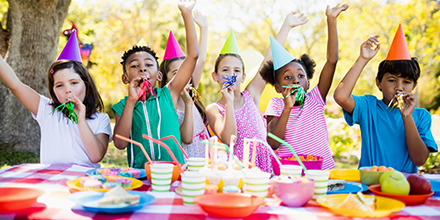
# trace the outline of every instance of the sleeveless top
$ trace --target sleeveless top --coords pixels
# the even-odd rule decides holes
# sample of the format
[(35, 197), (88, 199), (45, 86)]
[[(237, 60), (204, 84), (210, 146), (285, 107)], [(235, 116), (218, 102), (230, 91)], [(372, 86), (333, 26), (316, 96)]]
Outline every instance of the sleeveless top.
[[(193, 157), (204, 158), (205, 156), (205, 147), (201, 142), (204, 140), (208, 139), (208, 137), (205, 125), (204, 126), (203, 120), (198, 110), (194, 104), (192, 105), (193, 125), (193, 139), (191, 144), (186, 144), (182, 143), (182, 146), (189, 157)], [(179, 117), (179, 123), (182, 124), (184, 120), (185, 113), (186, 112), (181, 110), (177, 109), (178, 119)]]

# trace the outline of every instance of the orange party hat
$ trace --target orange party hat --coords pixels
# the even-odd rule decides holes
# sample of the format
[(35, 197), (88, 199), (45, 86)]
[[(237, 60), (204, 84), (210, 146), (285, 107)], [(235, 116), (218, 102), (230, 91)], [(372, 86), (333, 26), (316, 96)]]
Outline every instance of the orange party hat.
[(410, 56), (404, 33), (401, 25), (400, 23), (392, 43), (390, 47), (389, 51), (385, 60), (411, 60), (411, 56)]

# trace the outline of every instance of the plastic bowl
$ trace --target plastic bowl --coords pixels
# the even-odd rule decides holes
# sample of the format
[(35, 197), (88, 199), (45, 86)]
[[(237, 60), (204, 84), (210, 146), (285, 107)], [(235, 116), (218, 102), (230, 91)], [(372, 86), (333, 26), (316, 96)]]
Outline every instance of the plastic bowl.
[(252, 214), (264, 201), (264, 197), (258, 197), (247, 194), (237, 193), (230, 194), (206, 194), (201, 196), (195, 197), (194, 202), (200, 206), (206, 212), (210, 215), (214, 217), (223, 218), (243, 218), (248, 216)]
[(373, 171), (365, 170), (363, 169), (370, 168), (372, 167), (361, 167), (360, 169), (359, 167), (360, 174), (360, 178), (362, 183), (369, 186), (372, 185), (380, 184), (380, 178), (383, 173), (386, 173), (383, 171)]
[(36, 201), (38, 197), (45, 193), (45, 191), (41, 189), (31, 188), (9, 187), (0, 187), (0, 212), (7, 212), (20, 210), (28, 208), (38, 201)]
[[(180, 175), (180, 171), (176, 164), (173, 169), (173, 172), (171, 182), (172, 183), (178, 179)], [(148, 162), (146, 163), (145, 164), (145, 170), (147, 178), (151, 183), (151, 174), (150, 163)], [(154, 163), (161, 163), (174, 164), (173, 162), (165, 161), (154, 161)]]
[(314, 194), (314, 180), (309, 179), (310, 182), (306, 183), (287, 183), (275, 181), (271, 181), (274, 195), (280, 199), (284, 205), (291, 207), (300, 207), (307, 203), (311, 199)]
[(407, 205), (418, 205), (424, 203), (428, 198), (434, 194), (434, 191), (431, 190), (431, 193), (427, 194), (415, 195), (398, 195), (381, 192), (381, 187), (378, 183), (378, 185), (373, 185), (369, 186), (369, 190), (374, 194), (380, 196), (386, 197), (394, 199), (401, 201)]
[[(316, 161), (302, 161), (302, 162), (307, 169), (314, 170), (322, 170), (323, 158), (319, 156), (317, 156), (318, 160)], [(280, 160), (281, 164), (286, 165), (301, 165), (295, 160), (287, 160), (285, 159), (293, 156), (293, 154), (283, 154), (281, 155), (277, 155), (281, 158)], [(280, 175), (280, 169), (279, 165), (276, 160), (272, 157), (272, 164), (275, 175)], [(297, 156), (303, 156), (304, 158), (308, 155), (303, 155), (301, 154)], [(302, 175), (304, 175), (304, 169), (302, 172)]]

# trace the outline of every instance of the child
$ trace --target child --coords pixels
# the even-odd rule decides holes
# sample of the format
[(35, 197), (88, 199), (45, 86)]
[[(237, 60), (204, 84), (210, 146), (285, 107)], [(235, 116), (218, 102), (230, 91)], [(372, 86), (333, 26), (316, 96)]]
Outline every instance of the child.
[[(22, 104), (31, 112), (34, 118), (39, 124), (41, 132), (40, 153), (40, 163), (47, 164), (76, 164), (94, 167), (100, 167), (99, 163), (105, 155), (111, 135), (109, 115), (98, 111), (104, 110), (104, 106), (93, 79), (86, 68), (82, 63), (75, 32), (70, 37), (63, 51), (60, 55), (57, 61), (52, 64), (47, 74), (48, 78), (48, 86), (51, 99), (39, 94), (35, 91), (21, 82), (16, 76), (12, 69), (7, 65), (3, 59), (0, 59), (0, 78), (4, 83), (13, 93)], [(62, 110), (62, 104), (70, 102), (74, 104), (74, 111), (77, 117), (73, 123), (66, 112)], [(73, 50), (73, 57), (69, 55), (69, 50)]]
[[(212, 74), (213, 79), (222, 86), (231, 81), (224, 79), (236, 76), (236, 83), (229, 87), (221, 89), (222, 97), (217, 103), (210, 104), (207, 108), (207, 112), (209, 125), (222, 142), (229, 145), (231, 135), (237, 136), (234, 153), (239, 159), (243, 160), (243, 146), (245, 138), (256, 138), (261, 140), (265, 140), (267, 135), (266, 123), (258, 109), (260, 97), (266, 85), (258, 73), (254, 78), (241, 93), (239, 84), (245, 81), (245, 72), (243, 62), (239, 54), (237, 45), (232, 30), (220, 54), (215, 63), (215, 70)], [(262, 144), (258, 143), (256, 153), (256, 166), (265, 172), (272, 173), (271, 158), (271, 154), (267, 148)], [(280, 41), (284, 42), (290, 29), (294, 27), (305, 23), (308, 21), (306, 17), (301, 16), (294, 16), (296, 13), (290, 13), (286, 18), (282, 27), (277, 37)], [(264, 60), (268, 60), (270, 56), (270, 50), (268, 49)], [(250, 152), (252, 152), (253, 145), (251, 143)]]
[[(374, 165), (392, 167), (400, 172), (417, 173), (417, 166), (423, 166), (428, 157), (430, 152), (437, 152), (438, 149), (431, 132), (431, 115), (424, 109), (416, 108), (416, 98), (412, 92), (420, 75), (420, 70), (417, 59), (410, 57), (402, 29), (400, 24), (386, 59), (380, 63), (376, 79), (376, 85), (382, 93), (383, 99), (379, 100), (373, 95), (356, 96), (351, 94), (356, 82), (364, 67), (377, 53), (380, 48), (378, 36), (371, 37), (362, 44), (360, 55), (336, 89), (334, 95), (335, 100), (343, 109), (346, 122), (351, 126), (355, 123), (360, 125), (362, 141), (361, 157), (359, 167)], [(400, 99), (404, 100), (399, 107), (393, 108), (387, 107), (391, 104), (395, 104)], [(396, 54), (394, 52), (400, 49), (400, 53)], [(400, 46), (396, 43), (400, 41)]]
[[(183, 62), (176, 75), (164, 88), (154, 88), (157, 80), (161, 80), (163, 76), (159, 69), (156, 53), (151, 48), (144, 46), (139, 47), (135, 46), (123, 54), (122, 60), (123, 71), (122, 80), (125, 84), (129, 84), (129, 94), (118, 103), (112, 106), (116, 121), (114, 133), (127, 137), (143, 144), (145, 150), (149, 153), (153, 160), (172, 161), (171, 157), (164, 149), (142, 137), (142, 133), (157, 139), (172, 135), (180, 142), (180, 135), (178, 118), (175, 109), (179, 95), (189, 80), (194, 69), (198, 56), (197, 38), (192, 16), (192, 10), (195, 5), (195, 0), (186, 4), (181, 1), (179, 6), (185, 25), (187, 40), (188, 55)], [(130, 167), (143, 168), (147, 160), (139, 147), (130, 145), (127, 155)], [(147, 90), (147, 96), (146, 101), (137, 101), (137, 94), (140, 88), (140, 84), (144, 79), (149, 81), (154, 93)], [(184, 162), (182, 151), (178, 147), (172, 139), (162, 141), (168, 145), (179, 162), (183, 164)], [(115, 139), (115, 146), (119, 149), (125, 149), (128, 143), (119, 139)]]
[[(194, 19), (200, 28), (200, 38), (199, 45), (200, 53), (194, 72), (192, 75), (190, 82), (181, 93), (177, 103), (177, 113), (179, 118), (181, 139), (183, 148), (189, 157), (205, 157), (205, 147), (201, 142), (208, 138), (205, 126), (206, 118), (206, 110), (198, 95), (194, 94), (195, 90), (188, 90), (192, 86), (197, 89), (203, 72), (203, 68), (206, 60), (207, 41), (208, 33), (208, 24), (207, 17), (196, 11), (194, 14)], [(185, 56), (171, 31), (170, 33), (164, 58), (160, 66), (160, 70), (163, 74), (163, 78), (160, 82), (160, 88), (162, 88), (173, 79), (181, 64), (185, 57)], [(192, 99), (189, 93), (192, 93)]]
[[(284, 99), (280, 98), (272, 98), (268, 105), (265, 114), (267, 118), (268, 131), (288, 142), (295, 150), (297, 154), (310, 154), (316, 156), (320, 156), (324, 158), (322, 169), (332, 169), (335, 165), (328, 144), (328, 133), (324, 113), (325, 100), (332, 82), (338, 58), (338, 40), (336, 24), (336, 20), (340, 13), (348, 8), (346, 4), (332, 8), (327, 7), (326, 11), (328, 30), (327, 60), (322, 70), (318, 84), (308, 93), (302, 106), (295, 98), (296, 93), (291, 94), (294, 88), (285, 88), (285, 86), (300, 86), (306, 92), (310, 86), (310, 80), (313, 76), (314, 72), (315, 63), (307, 54), (303, 54), (300, 59), (295, 59), (280, 45), (275, 42), (271, 43), (273, 59), (273, 63), (269, 60), (260, 72), (264, 80), (273, 85), (278, 93), (282, 93)], [(283, 145), (271, 138), (267, 138), (269, 143), (273, 149), (279, 149), (279, 154), (293, 154), (288, 147)], [(279, 53), (284, 53), (281, 57)]]

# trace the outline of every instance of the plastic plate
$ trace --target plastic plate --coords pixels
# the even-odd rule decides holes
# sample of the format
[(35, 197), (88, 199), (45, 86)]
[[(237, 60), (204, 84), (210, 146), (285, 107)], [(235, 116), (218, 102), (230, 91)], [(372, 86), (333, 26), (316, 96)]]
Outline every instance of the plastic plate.
[(10, 187), (0, 187), (0, 212), (4, 212), (15, 211), (25, 209), (33, 205), (36, 201), (38, 197), (45, 193), (45, 190), (33, 188)]
[(440, 196), (440, 181), (438, 180), (432, 180), (431, 179), (427, 180), (431, 183), (431, 188), (433, 192), (434, 190), (434, 194), (432, 195), (436, 196)]
[[(96, 175), (96, 171), (99, 169), (111, 168), (109, 167), (102, 167), (104, 168), (99, 168), (91, 169), (86, 171), (86, 175), (90, 176), (92, 175)], [(146, 173), (144, 169), (141, 169), (135, 168), (133, 169), (139, 170), (141, 171), (140, 176), (137, 178), (135, 179), (141, 179), (146, 177)]]
[[(88, 189), (81, 187), (81, 185), (80, 181), (82, 177), (67, 182), (67, 186), (72, 187), (70, 188), (76, 189), (82, 191), (92, 191), (105, 192), (109, 190), (107, 189)], [(138, 188), (142, 186), (143, 185), (142, 181), (136, 179), (125, 177), (119, 177), (121, 178), (125, 178), (133, 180), (130, 188), (126, 188), (125, 190), (130, 190)]]
[(387, 197), (399, 200), (403, 202), (407, 205), (418, 205), (424, 203), (430, 196), (434, 194), (433, 190), (432, 192), (428, 194), (418, 195), (397, 195), (393, 194), (385, 193), (381, 191), (381, 187), (378, 183), (377, 185), (373, 185), (369, 186), (369, 190), (375, 195)]
[(359, 182), (360, 184), (361, 180), (360, 176), (360, 172), (359, 170), (347, 169), (332, 169), (331, 171), (330, 169), (330, 174), (329, 178), (332, 179), (342, 179), (346, 181)]
[[(379, 196), (375, 196), (376, 200), (376, 209), (373, 211), (363, 211), (351, 209), (342, 208), (336, 207), (346, 198), (347, 194), (338, 194), (334, 195), (328, 195), (320, 197), (316, 200), (319, 204), (329, 209), (333, 213), (345, 216), (352, 217), (368, 218), (375, 217), (385, 217), (389, 215), (394, 212), (398, 211), (404, 208), (406, 206), (403, 202), (393, 199)], [(366, 198), (371, 197), (371, 195), (365, 195)]]
[(81, 206), (84, 210), (92, 212), (114, 213), (118, 213), (133, 212), (140, 209), (144, 206), (155, 202), (157, 198), (144, 192), (134, 191), (127, 192), (134, 195), (139, 195), (140, 199), (139, 203), (135, 205), (119, 206), (99, 206), (97, 201), (103, 197), (105, 193), (99, 192), (87, 191), (85, 192), (78, 192), (73, 194), (68, 198), (72, 201)]
[(366, 191), (368, 190), (368, 186), (364, 184), (355, 182), (346, 181), (343, 185), (346, 187), (342, 190), (334, 191), (328, 191), (327, 194), (341, 194), (356, 193), (360, 191)]

